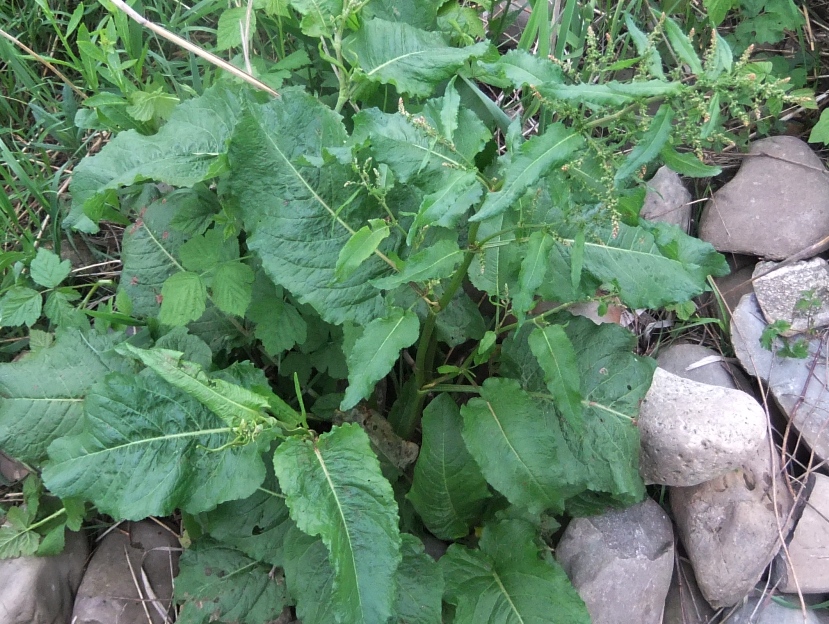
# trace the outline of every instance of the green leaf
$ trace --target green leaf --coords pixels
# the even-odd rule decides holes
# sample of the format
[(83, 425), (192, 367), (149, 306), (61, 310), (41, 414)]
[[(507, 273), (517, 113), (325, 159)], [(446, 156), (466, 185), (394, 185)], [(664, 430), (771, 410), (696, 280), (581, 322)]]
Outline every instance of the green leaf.
[(279, 490), (274, 477), (271, 473), (261, 488), (256, 491), (249, 497), (220, 504), (217, 508), (200, 515), (198, 519), (201, 526), (210, 536), (223, 544), (234, 548), (257, 561), (280, 567), (284, 565), (284, 557), (285, 535), (293, 524), (288, 518), (288, 509), (283, 499), (275, 495)]
[(335, 616), (335, 607), (332, 601), (332, 589), (334, 581), (334, 573), (329, 558), (328, 551), (320, 538), (306, 535), (291, 522), (291, 527), (285, 535), (285, 560), (284, 567), (287, 586), (290, 595), (296, 602), (296, 613), (302, 624), (329, 624), (338, 621)]
[(50, 321), (53, 326), (66, 328), (73, 327), (83, 330), (89, 329), (89, 321), (83, 311), (71, 303), (78, 298), (73, 295), (74, 291), (68, 292), (64, 292), (61, 290), (54, 290), (47, 295), (46, 301), (43, 307), (43, 312)]
[(489, 50), (489, 44), (483, 42), (461, 48), (450, 47), (439, 33), (421, 30), (404, 23), (375, 19), (366, 20), (360, 29), (345, 41), (345, 52), (351, 63), (360, 68), (359, 78), (377, 83), (394, 85), (398, 92), (418, 97), (428, 97), (438, 83), (451, 77), (468, 61), (484, 55)]
[(154, 343), (156, 348), (181, 352), (184, 359), (195, 363), (203, 368), (207, 368), (211, 367), (213, 358), (210, 348), (201, 338), (190, 334), (187, 328), (183, 327), (176, 327), (161, 337)]
[(445, 3), (441, 0), (414, 0), (404, 3), (400, 3), (393, 0), (368, 0), (361, 12), (361, 16), (367, 19), (375, 17), (391, 21), (404, 22), (418, 28), (429, 30), (434, 29), (438, 8)]
[[(632, 227), (619, 223), (618, 234), (614, 237), (612, 232), (606, 230), (601, 243), (590, 241), (585, 243), (584, 269), (605, 283), (616, 287), (623, 302), (633, 308), (658, 308), (669, 303), (686, 301), (704, 292), (707, 287), (706, 276), (709, 272), (694, 264), (686, 264), (678, 260), (665, 256), (655, 242), (652, 234), (642, 227)], [(565, 254), (569, 251), (562, 247)]]
[(478, 201), (484, 192), (484, 188), (473, 171), (452, 171), (449, 177), (440, 184), (437, 191), (424, 196), (408, 235), (407, 243), (411, 244), (415, 234), (426, 226), (438, 226), (448, 228), (453, 228), (457, 226), (470, 207)]
[(202, 204), (192, 190), (166, 198), (156, 199), (144, 206), (138, 218), (133, 225), (125, 229), (123, 234), (121, 259), (123, 264), (118, 286), (118, 293), (127, 295), (132, 303), (131, 313), (139, 317), (157, 316), (160, 306), (158, 298), (165, 280), (180, 270), (173, 259), (177, 256), (185, 237), (171, 226), (177, 215), (191, 206)]
[(630, 14), (625, 12), (625, 22), (639, 56), (645, 59), (650, 74), (655, 78), (662, 80), (665, 78), (663, 69), (661, 56), (658, 51), (655, 45), (648, 40), (648, 36), (637, 27)]
[(163, 88), (159, 88), (151, 92), (139, 91), (135, 91), (129, 94), (130, 106), (125, 107), (127, 114), (138, 121), (149, 122), (155, 118), (160, 119), (169, 119), (174, 109), (180, 102), (179, 98), (174, 95), (164, 92)]
[(581, 390), (576, 354), (572, 344), (561, 326), (557, 325), (549, 325), (543, 328), (537, 327), (529, 335), (528, 342), (531, 349), (543, 371), (547, 388), (555, 400), (556, 407), (574, 430), (579, 432), (584, 426), (582, 402), (583, 398)]
[(43, 301), (40, 293), (28, 287), (14, 286), (7, 291), (0, 300), (0, 326), (12, 327), (26, 325), (30, 327), (36, 323), (41, 316)]
[(152, 515), (170, 515), (177, 507), (194, 514), (205, 511), (224, 501), (248, 497), (264, 479), (265, 471), (261, 456), (263, 444), (253, 443), (240, 446), (227, 446), (235, 434), (220, 419), (194, 399), (173, 387), (154, 374), (131, 376), (113, 372), (91, 391), (85, 401), (86, 419), (83, 434), (59, 438), (49, 446), (50, 460), (43, 469), (44, 482), (51, 492), (61, 497), (79, 497), (93, 502), (99, 511), (120, 519), (136, 520)]
[(56, 288), (69, 274), (71, 270), (71, 264), (69, 260), (62, 260), (53, 252), (42, 247), (38, 249), (36, 258), (31, 262), (30, 269), (30, 273), (31, 277), (37, 284), (46, 288)]
[(279, 446), (274, 455), (275, 472), (285, 495), (292, 518), (306, 534), (319, 535), (329, 551), (335, 578), (332, 591), (332, 600), (338, 621), (369, 624), (384, 622), (391, 616), (395, 591), (395, 573), (401, 560), (397, 509), (391, 486), (382, 476), (379, 464), (370, 447), (369, 438), (357, 424), (343, 424), (314, 439), (289, 438)]
[(543, 135), (536, 136), (522, 144), (519, 152), (513, 155), (503, 172), (504, 183), (500, 191), (488, 194), (479, 211), (471, 217), (470, 221), (480, 221), (501, 214), (522, 196), (529, 186), (537, 181), (539, 177), (553, 167), (562, 164), (568, 160), (575, 150), (581, 147), (583, 143), (582, 137), (566, 128), (563, 124), (557, 123), (549, 126)]
[(289, 0), (291, 6), (302, 15), (301, 26), (302, 32), (307, 36), (315, 38), (332, 35), (335, 27), (335, 19), (343, 13), (343, 0)]
[(667, 82), (660, 80), (641, 80), (643, 81), (621, 82), (613, 81), (597, 84), (588, 83), (572, 84), (550, 84), (539, 87), (539, 91), (544, 98), (551, 100), (558, 100), (571, 101), (591, 107), (600, 107), (604, 106), (619, 107), (627, 105), (640, 98), (665, 97), (678, 93), (683, 86), (681, 82)]
[(647, 131), (642, 136), (628, 156), (618, 169), (614, 177), (614, 183), (617, 187), (625, 180), (657, 157), (671, 134), (674, 111), (668, 104), (663, 104), (654, 116)]
[(736, 6), (734, 0), (703, 0), (703, 4), (708, 14), (709, 19), (714, 27), (719, 26), (723, 21), (730, 10)]
[(335, 278), (339, 281), (344, 281), (354, 273), (364, 261), (373, 255), (382, 241), (390, 235), (390, 229), (388, 225), (380, 225), (374, 224), (364, 226), (355, 232), (340, 251), (335, 267)]
[(423, 543), (415, 536), (403, 533), (401, 547), (402, 559), (397, 572), (397, 590), (394, 613), (395, 621), (401, 624), (442, 624), (442, 597), (444, 589), (443, 577), (440, 567), (424, 550)]
[[(242, 32), (245, 30), (247, 22), (247, 6), (235, 7), (223, 11), (219, 17), (217, 29), (217, 39), (216, 50), (219, 51), (242, 45)], [(252, 34), (256, 29), (256, 16), (255, 11), (251, 11), (249, 27)]]
[(512, 309), (519, 321), (523, 321), (526, 314), (535, 306), (535, 293), (544, 281), (549, 261), (549, 254), (554, 241), (545, 231), (535, 231), (530, 235), (519, 273), (519, 289), (514, 295), (512, 301)]
[(663, 24), (664, 31), (667, 38), (680, 60), (687, 64), (694, 75), (703, 75), (703, 68), (699, 57), (695, 50), (691, 41), (676, 22), (671, 17), (665, 17)]
[(163, 324), (174, 326), (180, 326), (200, 318), (206, 309), (207, 290), (203, 280), (199, 274), (191, 272), (180, 272), (172, 275), (164, 282), (161, 292), (162, 299), (158, 319)]
[(284, 301), (283, 296), (278, 292), (271, 281), (259, 272), (254, 279), (252, 302), (247, 312), (247, 317), (256, 324), (254, 332), (255, 337), (262, 341), (262, 345), (268, 355), (274, 357), (290, 349), (296, 344), (303, 344), (307, 337), (307, 324), (293, 305)]
[(470, 453), (479, 465), (488, 482), (512, 503), (533, 513), (539, 513), (549, 510), (559, 514), (563, 509), (565, 500), (583, 490), (584, 469), (566, 445), (558, 420), (553, 409), (543, 409), (512, 379), (490, 377), (481, 388), (481, 398), (474, 398), (461, 408), (463, 420), (463, 438)]
[(820, 117), (816, 124), (813, 127), (809, 136), (808, 141), (812, 143), (820, 142), (824, 144), (829, 144), (829, 109), (824, 109), (821, 113)]
[(440, 561), (446, 584), (446, 600), (456, 606), (454, 624), (461, 624), (512, 624), (518, 622), (535, 622), (547, 624), (589, 624), (591, 620), (585, 605), (573, 588), (562, 568), (552, 560), (542, 561), (539, 556), (538, 539), (531, 524), (520, 520), (509, 520), (484, 528), (478, 551), (454, 543)]
[(272, 574), (271, 566), (258, 562), (227, 546), (210, 540), (200, 540), (184, 551), (179, 562), (180, 571), (175, 581), (175, 597), (177, 602), (185, 603), (176, 621), (182, 624), (206, 624), (214, 622), (242, 624), (262, 624), (276, 620), (284, 608), (287, 598), (284, 584), (279, 576)]
[(509, 292), (518, 292), (518, 281), (522, 259), (519, 246), (514, 243), (516, 237), (512, 213), (503, 213), (482, 222), (478, 230), (478, 240), (487, 240), (488, 242), (481, 252), (476, 254), (467, 274), (471, 283), (478, 289), (486, 292), (491, 296), (501, 299)]
[[(28, 527), (18, 527), (12, 524), (5, 524), (0, 527), (0, 560), (34, 555), (37, 551), (40, 543), (40, 535), (34, 531), (28, 529)], [(9, 511), (6, 520), (8, 523), (14, 510), (18, 510), (18, 507), (12, 507)]]
[(440, 394), (424, 410), (422, 418), (422, 447), (415, 467), (412, 487), (407, 496), (428, 529), (440, 539), (451, 540), (465, 537), (473, 523), (480, 519), (485, 504), (490, 495), (486, 482), (477, 465), (467, 450), (461, 434), (463, 424), (458, 407), (448, 394)]
[(715, 31), (714, 40), (712, 43), (713, 49), (709, 54), (706, 60), (706, 73), (709, 78), (716, 79), (724, 73), (728, 73), (732, 72), (734, 61), (734, 55), (730, 45), (720, 34)]
[(214, 413), (229, 427), (237, 427), (241, 422), (258, 423), (263, 419), (263, 411), (269, 407), (267, 399), (261, 395), (245, 388), (222, 379), (210, 378), (199, 365), (183, 360), (181, 352), (158, 349), (146, 350), (124, 343), (118, 347), (118, 351), (126, 356), (132, 356), (137, 358), (167, 382), (194, 398)]
[(255, 276), (253, 270), (247, 265), (241, 262), (231, 262), (220, 265), (214, 274), (211, 288), (212, 302), (224, 313), (243, 317), (251, 302), (252, 296), (252, 285)]
[(455, 241), (441, 240), (418, 252), (405, 261), (399, 273), (383, 278), (372, 280), (372, 284), (379, 289), (391, 290), (402, 284), (410, 282), (421, 282), (449, 277), (454, 271), (463, 258), (463, 254)]
[(310, 303), (325, 321), (335, 324), (350, 320), (362, 325), (383, 314), (381, 293), (367, 282), (388, 272), (388, 266), (375, 257), (367, 259), (345, 282), (335, 281), (334, 271), (341, 249), (352, 236), (342, 223), (359, 224), (374, 216), (362, 197), (348, 201), (354, 191), (344, 185), (354, 176), (350, 166), (327, 161), (318, 168), (300, 163), (299, 155), (321, 156), (323, 149), (344, 146), (347, 136), (340, 117), (314, 97), (299, 91), (284, 89), (280, 99), (261, 106), (251, 105), (248, 115), (238, 126), (231, 143), (231, 185), (240, 199), (245, 227), (248, 231), (247, 246), (261, 257), (264, 270), (273, 281), (293, 293), (301, 303)]
[(18, 362), (0, 364), (0, 446), (7, 455), (37, 466), (46, 456), (46, 448), (54, 439), (81, 432), (83, 412), (82, 403), (91, 386), (111, 371), (127, 372), (133, 368), (131, 363), (113, 351), (113, 345), (124, 336), (114, 335), (101, 335), (92, 331), (84, 333), (76, 329), (58, 328), (53, 346), (32, 354)]
[(523, 50), (511, 50), (501, 57), (494, 63), (482, 64), (486, 70), (507, 80), (516, 90), (529, 85), (534, 87), (549, 83), (563, 83), (563, 73), (560, 67), (548, 59), (540, 57)]
[(661, 150), (660, 155), (662, 162), (675, 172), (683, 176), (690, 177), (713, 177), (719, 175), (722, 171), (721, 167), (710, 166), (703, 163), (691, 152), (677, 152), (670, 144), (666, 144)]
[(68, 226), (94, 227), (87, 218), (83, 224), (83, 205), (105, 190), (131, 185), (144, 180), (154, 180), (174, 186), (189, 187), (213, 176), (241, 110), (239, 98), (227, 87), (217, 85), (206, 90), (202, 96), (184, 102), (174, 110), (169, 120), (155, 135), (146, 136), (132, 130), (121, 132), (96, 155), (84, 158), (75, 168), (70, 187), (73, 203)]
[(419, 323), (417, 315), (412, 311), (394, 307), (385, 317), (377, 319), (368, 324), (350, 352), (347, 359), (349, 372), (348, 377), (349, 384), (340, 407), (341, 411), (351, 409), (361, 400), (370, 395), (376, 383), (391, 371), (399, 356), (400, 350), (412, 345), (419, 338)]
[(178, 248), (178, 256), (183, 267), (189, 271), (200, 273), (214, 269), (220, 264), (238, 259), (239, 255), (238, 239), (234, 238), (226, 239), (220, 228), (213, 228), (200, 235), (194, 236)]

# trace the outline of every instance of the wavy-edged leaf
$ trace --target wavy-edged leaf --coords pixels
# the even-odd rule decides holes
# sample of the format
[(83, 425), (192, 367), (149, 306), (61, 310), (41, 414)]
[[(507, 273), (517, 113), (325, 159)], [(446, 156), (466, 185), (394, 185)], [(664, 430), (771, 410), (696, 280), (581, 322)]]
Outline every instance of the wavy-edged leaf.
[(274, 456), (275, 471), (293, 519), (301, 530), (310, 535), (319, 535), (328, 549), (335, 576), (332, 592), (332, 599), (338, 620), (358, 624), (374, 624), (391, 618), (395, 591), (395, 574), (401, 560), (397, 508), (391, 486), (384, 478), (365, 432), (357, 424), (343, 424), (314, 439), (289, 438), (277, 447)]
[(537, 181), (539, 177), (554, 166), (562, 164), (568, 160), (575, 150), (581, 147), (584, 141), (582, 137), (558, 122), (549, 126), (544, 134), (534, 137), (522, 144), (518, 153), (513, 155), (503, 172), (504, 182), (502, 188), (496, 192), (488, 194), (480, 210), (469, 219), (473, 222), (484, 220), (502, 213), (524, 194), (528, 187)]
[(196, 542), (182, 554), (179, 563), (180, 570), (175, 583), (175, 600), (184, 605), (176, 621), (183, 624), (207, 624), (213, 622), (232, 622), (236, 624), (263, 624), (277, 619), (287, 601), (285, 586), (280, 576), (272, 574), (271, 566), (261, 563), (226, 545), (207, 539)]
[[(561, 421), (569, 447), (580, 462), (586, 474), (584, 484), (591, 492), (607, 492), (617, 504), (632, 504), (639, 501), (644, 494), (644, 485), (638, 473), (640, 443), (638, 430), (633, 421), (638, 415), (639, 403), (649, 388), (655, 364), (654, 360), (634, 355), (636, 340), (632, 332), (613, 324), (596, 325), (588, 319), (564, 314), (561, 320), (567, 320), (564, 330), (575, 350), (581, 389), (586, 402), (583, 406), (584, 427), (574, 430), (565, 419)], [(527, 341), (532, 327), (526, 326), (504, 342), (502, 372), (518, 378), (525, 390), (536, 393), (547, 392), (543, 371), (530, 351)], [(547, 403), (542, 401), (538, 404), (542, 407)]]
[(446, 278), (451, 275), (463, 258), (463, 253), (455, 241), (441, 240), (418, 252), (405, 261), (399, 273), (371, 281), (375, 287), (386, 290), (391, 290), (402, 284), (410, 282), (423, 282), (429, 280)]
[(241, 422), (256, 423), (262, 419), (265, 409), (269, 408), (269, 402), (265, 397), (253, 391), (220, 378), (210, 378), (199, 365), (182, 359), (183, 353), (160, 348), (144, 350), (125, 343), (118, 347), (120, 353), (137, 358), (167, 382), (194, 398), (214, 413), (229, 427), (237, 427)]
[(637, 27), (629, 12), (625, 12), (625, 22), (629, 33), (633, 41), (639, 56), (642, 57), (647, 65), (649, 73), (655, 78), (661, 80), (665, 80), (661, 56), (658, 51), (655, 44), (649, 41), (647, 35)]
[(349, 385), (340, 406), (341, 411), (351, 409), (361, 400), (370, 395), (376, 383), (391, 371), (400, 354), (400, 350), (412, 345), (419, 338), (419, 319), (413, 311), (394, 307), (387, 315), (368, 324), (348, 354), (348, 377)]
[(652, 119), (649, 128), (644, 133), (628, 156), (618, 169), (614, 177), (614, 182), (617, 186), (636, 171), (656, 158), (666, 143), (671, 134), (674, 111), (668, 104), (663, 104)]
[(454, 540), (468, 535), (471, 524), (480, 518), (485, 504), (490, 495), (486, 482), (479, 468), (467, 450), (461, 433), (463, 424), (458, 407), (448, 394), (441, 394), (432, 401), (422, 413), (422, 447), (415, 467), (412, 487), (407, 496), (430, 532), (441, 539)]
[(92, 331), (85, 333), (75, 329), (58, 329), (54, 343), (48, 348), (40, 350), (17, 362), (0, 364), (0, 447), (8, 455), (34, 465), (46, 458), (46, 449), (52, 441), (63, 436), (80, 433), (82, 427), (83, 401), (93, 384), (112, 371), (127, 372), (133, 368), (132, 363), (115, 352), (113, 348), (123, 335), (102, 335)]
[(661, 150), (660, 155), (663, 163), (678, 174), (689, 177), (713, 177), (719, 175), (722, 171), (721, 167), (707, 165), (700, 161), (693, 153), (689, 152), (679, 153), (670, 144), (666, 144)]
[(494, 297), (502, 298), (509, 292), (516, 292), (522, 258), (521, 258), (519, 246), (514, 243), (515, 237), (513, 214), (503, 213), (482, 222), (478, 230), (478, 240), (488, 240), (482, 251), (475, 256), (467, 272), (470, 282), (478, 289), (484, 291)]
[(597, 84), (584, 83), (578, 84), (552, 84), (541, 86), (538, 90), (546, 99), (572, 101), (594, 107), (607, 106), (623, 106), (643, 97), (665, 97), (678, 93), (682, 87), (682, 82), (668, 82), (654, 79), (641, 81), (625, 82), (610, 81), (605, 83)]
[(113, 372), (93, 388), (85, 400), (86, 415), (83, 433), (58, 439), (49, 446), (49, 461), (43, 469), (44, 482), (51, 491), (62, 498), (79, 497), (93, 502), (101, 512), (117, 518), (136, 520), (152, 515), (165, 516), (180, 508), (191, 513), (206, 511), (225, 501), (248, 497), (265, 478), (261, 442), (219, 449), (236, 435), (210, 410), (153, 374), (129, 376)]
[(530, 235), (524, 257), (522, 261), (518, 279), (519, 289), (513, 296), (512, 303), (512, 309), (519, 321), (523, 321), (527, 312), (532, 309), (535, 303), (535, 293), (544, 280), (549, 264), (549, 254), (554, 242), (551, 236), (543, 231), (535, 231)]
[(437, 562), (424, 551), (424, 546), (420, 539), (410, 534), (403, 534), (401, 547), (402, 559), (397, 574), (397, 588), (394, 621), (403, 624), (442, 624), (442, 598), (444, 587), (442, 572)]
[(68, 225), (84, 227), (86, 232), (93, 225), (83, 214), (83, 206), (105, 190), (126, 186), (145, 180), (153, 180), (181, 187), (190, 187), (218, 173), (228, 140), (241, 112), (240, 99), (234, 92), (222, 85), (217, 85), (206, 90), (202, 96), (185, 102), (176, 107), (169, 120), (154, 136), (144, 136), (133, 130), (121, 132), (95, 156), (85, 158), (75, 167), (70, 188), (74, 206)]
[(474, 398), (461, 408), (463, 420), (463, 438), (469, 451), (489, 483), (512, 503), (536, 514), (548, 510), (560, 513), (564, 507), (564, 501), (584, 489), (584, 468), (566, 445), (557, 417), (552, 409), (544, 409), (512, 379), (491, 377), (483, 383), (480, 398)]
[(329, 553), (320, 537), (309, 536), (290, 522), (290, 527), (285, 536), (284, 559), (284, 568), (287, 587), (291, 596), (296, 603), (296, 613), (302, 624), (330, 624), (338, 621), (335, 616), (335, 607), (332, 601), (332, 591), (334, 580), (334, 573), (329, 558)]
[(362, 263), (374, 254), (381, 242), (390, 235), (390, 227), (380, 220), (381, 225), (377, 225), (374, 219), (373, 223), (362, 227), (353, 234), (340, 251), (335, 268), (335, 278), (339, 281), (343, 281), (356, 271)]
[(507, 80), (513, 88), (519, 89), (525, 86), (538, 86), (549, 83), (562, 83), (564, 78), (562, 69), (557, 65), (548, 59), (539, 57), (524, 50), (516, 49), (508, 52), (493, 63), (482, 64), (486, 70)]
[(484, 188), (473, 171), (452, 171), (449, 177), (443, 180), (436, 191), (428, 194), (424, 197), (407, 237), (407, 244), (411, 244), (415, 234), (426, 226), (436, 226), (451, 228), (457, 226), (470, 207), (476, 203), (483, 194)]
[(285, 560), (284, 553), (286, 532), (294, 525), (289, 518), (288, 508), (279, 493), (272, 466), (268, 469), (268, 476), (262, 486), (249, 497), (220, 504), (217, 508), (199, 515), (198, 520), (202, 528), (212, 537), (223, 544), (234, 548), (257, 561), (264, 562), (274, 566), (283, 567)]
[(399, 92), (418, 97), (428, 97), (439, 82), (449, 78), (468, 61), (484, 55), (489, 50), (489, 43), (483, 42), (460, 48), (450, 47), (441, 34), (418, 29), (404, 23), (375, 19), (366, 20), (357, 32), (345, 41), (345, 53), (360, 70), (359, 77), (371, 82), (394, 85)]
[(687, 64), (694, 75), (702, 75), (703, 71), (702, 63), (689, 38), (682, 30), (675, 20), (669, 17), (665, 17), (663, 23), (664, 32), (667, 38), (680, 60)]
[(581, 391), (578, 365), (575, 351), (572, 344), (561, 326), (557, 325), (549, 325), (543, 328), (535, 328), (528, 337), (529, 346), (544, 373), (546, 386), (555, 400), (556, 407), (574, 430), (579, 432), (584, 426), (582, 402), (583, 398)]
[(353, 175), (350, 166), (328, 160), (319, 167), (309, 166), (301, 156), (321, 156), (323, 149), (344, 146), (347, 136), (340, 117), (314, 97), (297, 90), (284, 89), (281, 98), (260, 106), (251, 104), (245, 118), (238, 125), (230, 146), (231, 184), (240, 200), (245, 227), (249, 231), (248, 247), (261, 258), (264, 270), (273, 281), (289, 290), (302, 303), (310, 303), (327, 322), (338, 324), (350, 320), (362, 325), (382, 315), (383, 307), (381, 295), (367, 280), (387, 274), (389, 268), (375, 256), (364, 262), (346, 281), (336, 282), (334, 272), (341, 249), (352, 236), (345, 224), (357, 226), (373, 216), (360, 197), (349, 201), (353, 191), (344, 185)]
[(391, 21), (404, 22), (418, 28), (429, 30), (433, 29), (439, 7), (444, 4), (442, 0), (414, 0), (404, 3), (397, 2), (393, 0), (369, 0), (362, 9), (361, 16), (367, 18), (377, 17)]
[(584, 603), (570, 583), (563, 569), (555, 561), (541, 561), (536, 530), (527, 521), (507, 520), (485, 527), (479, 544), (480, 550), (472, 550), (458, 544), (452, 544), (440, 562), (445, 577), (447, 601), (456, 606), (454, 624), (512, 624), (520, 622), (538, 624), (588, 624), (592, 621)]
[[(704, 292), (707, 288), (706, 271), (693, 264), (687, 264), (663, 254), (649, 231), (642, 227), (635, 227), (619, 224), (616, 237), (608, 228), (602, 236), (602, 242), (586, 241), (584, 253), (584, 269), (605, 283), (616, 287), (623, 302), (633, 308), (657, 308), (669, 303), (684, 302)], [(570, 251), (559, 244), (561, 250), (566, 256)]]

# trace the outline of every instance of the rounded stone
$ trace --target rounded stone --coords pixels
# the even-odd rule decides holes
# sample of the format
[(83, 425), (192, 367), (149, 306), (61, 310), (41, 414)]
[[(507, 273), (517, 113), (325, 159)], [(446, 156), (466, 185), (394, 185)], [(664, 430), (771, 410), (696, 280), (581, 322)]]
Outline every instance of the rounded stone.
[(737, 467), (750, 458), (766, 436), (766, 417), (763, 408), (753, 397), (739, 390), (699, 383), (657, 368), (654, 374), (652, 385), (641, 405), (638, 421), (641, 439), (640, 473), (646, 483), (688, 487), (716, 478)]

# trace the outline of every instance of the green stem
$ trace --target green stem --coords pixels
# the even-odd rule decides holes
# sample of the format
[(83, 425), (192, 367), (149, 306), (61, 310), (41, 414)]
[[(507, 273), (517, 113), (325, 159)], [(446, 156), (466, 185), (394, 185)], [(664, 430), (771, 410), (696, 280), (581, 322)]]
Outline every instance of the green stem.
[(438, 384), (433, 386), (432, 386), (427, 390), (419, 391), (419, 395), (425, 396), (428, 392), (452, 392), (461, 393), (480, 394), (480, 388), (471, 385), (453, 384)]
[[(437, 305), (429, 311), (429, 315), (425, 321), (418, 345), (415, 363), (415, 382), (419, 390), (429, 382), (434, 369), (434, 359), (436, 351), (436, 338), (434, 332), (438, 314), (447, 307), (463, 283), (467, 272), (478, 250), (476, 239), (479, 223), (470, 224), (468, 236), (468, 247), (463, 261), (454, 274)], [(401, 418), (398, 434), (405, 439), (411, 439), (419, 423), (421, 413), (426, 395), (418, 392), (416, 400), (412, 402)]]

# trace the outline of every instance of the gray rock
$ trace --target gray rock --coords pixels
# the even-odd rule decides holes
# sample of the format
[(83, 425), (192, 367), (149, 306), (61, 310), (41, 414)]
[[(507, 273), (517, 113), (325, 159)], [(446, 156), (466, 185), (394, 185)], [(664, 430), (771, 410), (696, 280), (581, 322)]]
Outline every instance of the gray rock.
[[(778, 263), (768, 262), (757, 263), (754, 273), (754, 289), (758, 303), (766, 319), (770, 323), (780, 320), (791, 323), (791, 329), (783, 335), (792, 335), (829, 325), (829, 263), (820, 257), (777, 268)], [(799, 305), (813, 303), (805, 309), (799, 309)]]
[(764, 599), (751, 598), (727, 619), (728, 624), (820, 624), (820, 620), (814, 611), (807, 610), (805, 619), (801, 610), (788, 608), (777, 604), (768, 597)]
[(8, 482), (13, 483), (24, 479), (29, 473), (28, 469), (22, 464), (0, 452), (0, 476)]
[(648, 499), (625, 510), (613, 510), (602, 515), (571, 520), (556, 549), (556, 557), (585, 603), (594, 624), (660, 624), (672, 573), (674, 555), (672, 527), (667, 515), (655, 501)]
[(12, 559), (0, 560), (0, 623), (5, 624), (69, 624), (74, 596), (80, 584), (88, 552), (87, 540), (83, 534), (66, 531), (65, 551), (58, 556), (44, 557), (23, 557)]
[(640, 215), (644, 219), (668, 223), (677, 226), (687, 233), (690, 229), (691, 213), (691, 194), (683, 184), (679, 175), (666, 166), (662, 166), (647, 184), (648, 189)]
[(78, 592), (73, 613), (72, 624), (102, 624), (147, 622), (148, 615), (153, 623), (162, 624), (171, 607), (173, 579), (177, 573), (179, 542), (172, 533), (150, 520), (134, 523), (126, 523), (109, 533), (100, 543), (93, 556)]
[(750, 387), (748, 380), (738, 369), (729, 365), (720, 354), (712, 349), (700, 345), (690, 344), (679, 344), (675, 343), (661, 350), (657, 357), (659, 367), (678, 376), (700, 383), (747, 391)]
[(773, 397), (806, 442), (822, 460), (829, 458), (829, 395), (826, 391), (824, 381), (829, 375), (827, 364), (827, 346), (817, 337), (809, 340), (809, 355), (806, 359), (784, 358), (762, 348), (759, 338), (767, 325), (754, 295), (747, 295), (742, 300), (732, 316), (731, 335), (734, 350), (744, 369), (751, 375), (758, 377), (769, 385)]
[(775, 560), (775, 571), (778, 578), (777, 590), (784, 593), (795, 593), (800, 592), (808, 594), (829, 592), (829, 567), (826, 562), (829, 558), (829, 484), (829, 477), (813, 472), (815, 478), (814, 485), (787, 548), (788, 558), (782, 549)]
[(700, 222), (700, 238), (711, 243), (719, 251), (753, 255), (774, 259), (783, 259), (817, 243), (829, 234), (829, 181), (821, 161), (806, 143), (794, 137), (778, 136), (754, 142), (735, 178), (717, 191), (705, 206)]
[(739, 468), (713, 480), (691, 487), (678, 487), (670, 489), (670, 501), (679, 535), (693, 566), (698, 584), (706, 600), (715, 608), (734, 605), (752, 589), (780, 546), (779, 534), (787, 534), (787, 525), (778, 526), (778, 517), (782, 523), (788, 518), (793, 502), (784, 482), (785, 475), (781, 475), (776, 451), (767, 440), (746, 463)]
[(694, 382), (657, 368), (650, 388), (641, 405), (638, 422), (641, 439), (640, 472), (645, 482), (676, 486), (691, 486), (718, 477), (739, 466), (753, 455), (766, 436), (766, 419), (764, 410), (754, 398), (743, 391)]
[(663, 624), (707, 624), (712, 621), (715, 612), (703, 597), (696, 581), (692, 567), (687, 559), (677, 557), (676, 563), (674, 567), (674, 573), (666, 600)]

